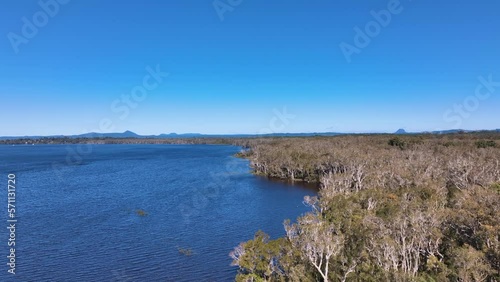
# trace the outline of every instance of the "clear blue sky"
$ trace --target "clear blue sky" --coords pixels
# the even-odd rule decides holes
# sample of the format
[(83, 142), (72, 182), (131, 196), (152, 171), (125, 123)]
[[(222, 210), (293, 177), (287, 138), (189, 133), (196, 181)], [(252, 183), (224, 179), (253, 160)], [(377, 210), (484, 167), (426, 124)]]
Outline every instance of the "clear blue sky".
[[(456, 128), (477, 129), (500, 128), (500, 4), (499, 0), (457, 1), (402, 0), (386, 25), (372, 32), (373, 38), (347, 61), (340, 46), (342, 42), (355, 47), (356, 26), (363, 29), (375, 18), (370, 11), (388, 10), (391, 1), (313, 0), (243, 0), (220, 17), (211, 0), (151, 0), (135, 1), (87, 0), (49, 6), (49, 16), (37, 1), (4, 0), (0, 5), (0, 102), (0, 135), (30, 135), (75, 134), (110, 127), (115, 132), (130, 130), (142, 134), (198, 132), (203, 133), (255, 133), (268, 131), (291, 132), (391, 132), (401, 128), (413, 131)], [(135, 109), (119, 100), (142, 86), (148, 65), (170, 74), (160, 84), (148, 79), (148, 85), (155, 84)], [(494, 86), (482, 87), (480, 100), (475, 91), (480, 83), (478, 76), (491, 76)], [(284, 107), (295, 117), (283, 125), (272, 109), (282, 111)], [(25, 25), (23, 18), (40, 26), (34, 34)]]

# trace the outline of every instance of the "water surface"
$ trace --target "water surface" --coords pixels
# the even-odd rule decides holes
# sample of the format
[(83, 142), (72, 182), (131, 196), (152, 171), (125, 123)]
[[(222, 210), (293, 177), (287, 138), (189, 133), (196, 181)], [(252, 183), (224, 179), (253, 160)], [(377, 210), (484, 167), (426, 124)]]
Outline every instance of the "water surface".
[[(15, 173), (17, 177), (17, 274), (14, 280), (7, 272), (6, 259), (0, 275), (2, 281), (233, 281), (236, 271), (228, 254), (236, 245), (251, 238), (258, 229), (264, 230), (274, 238), (284, 235), (283, 222), (286, 218), (294, 219), (309, 209), (302, 204), (303, 196), (315, 194), (314, 190), (272, 181), (251, 175), (248, 161), (232, 157), (240, 148), (231, 146), (190, 145), (40, 145), (36, 146), (0, 146), (0, 176), (6, 187), (8, 173)], [(188, 256), (179, 252), (181, 248), (193, 253)], [(8, 252), (6, 244), (1, 244), (3, 255)], [(6, 211), (2, 208), (2, 222), (6, 222)], [(2, 238), (9, 237), (6, 230)], [(1, 198), (6, 199), (6, 192)]]

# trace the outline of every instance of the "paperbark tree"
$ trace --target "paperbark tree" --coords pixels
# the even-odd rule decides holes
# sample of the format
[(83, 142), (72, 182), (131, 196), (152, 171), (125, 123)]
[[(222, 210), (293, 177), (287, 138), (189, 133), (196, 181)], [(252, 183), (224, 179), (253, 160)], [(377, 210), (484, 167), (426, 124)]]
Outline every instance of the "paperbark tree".
[(300, 250), (302, 255), (311, 263), (321, 276), (324, 282), (329, 282), (330, 265), (330, 261), (335, 255), (339, 254), (343, 246), (344, 240), (342, 234), (339, 234), (339, 230), (331, 224), (321, 219), (319, 215), (310, 213), (299, 219), (298, 223), (290, 225), (289, 222), (285, 222), (285, 227), (288, 238), (294, 247)]

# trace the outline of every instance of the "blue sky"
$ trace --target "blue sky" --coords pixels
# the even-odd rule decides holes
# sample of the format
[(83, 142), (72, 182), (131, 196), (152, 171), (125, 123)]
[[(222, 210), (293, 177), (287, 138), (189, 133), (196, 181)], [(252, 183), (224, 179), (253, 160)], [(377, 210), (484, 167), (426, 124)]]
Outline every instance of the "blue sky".
[[(348, 132), (392, 132), (400, 128), (414, 131), (456, 128), (477, 129), (500, 128), (500, 16), (500, 2), (496, 0), (465, 1), (389, 0), (354, 1), (350, 0), (232, 0), (214, 0), (76, 1), (61, 0), (23, 1), (5, 0), (0, 5), (0, 95), (2, 107), (0, 114), (0, 135), (31, 135), (74, 134), (92, 131), (132, 131), (143, 134), (198, 132), (204, 133), (315, 132), (333, 131)], [(169, 75), (155, 80), (145, 68), (149, 67)], [(358, 51), (347, 56), (340, 46), (344, 43)], [(284, 110), (292, 117), (283, 122), (276, 115)], [(356, 33), (355, 26), (362, 30), (363, 36)], [(122, 101), (128, 94), (129, 104)]]

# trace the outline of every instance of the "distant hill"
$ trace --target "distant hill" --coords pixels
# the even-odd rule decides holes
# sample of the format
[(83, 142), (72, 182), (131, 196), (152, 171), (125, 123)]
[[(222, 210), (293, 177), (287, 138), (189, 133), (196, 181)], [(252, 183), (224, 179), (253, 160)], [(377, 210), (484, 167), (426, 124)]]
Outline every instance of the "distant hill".
[(122, 133), (96, 133), (94, 132), (77, 135), (73, 135), (68, 137), (75, 138), (97, 138), (102, 137), (102, 138), (106, 137), (111, 138), (137, 138), (141, 137), (141, 136), (131, 131), (126, 131)]
[(436, 134), (449, 134), (453, 133), (468, 132), (473, 132), (469, 130), (455, 129), (451, 129), (453, 130), (449, 130), (433, 131), (429, 133)]
[(290, 137), (313, 136), (331, 136), (342, 135), (346, 133), (327, 132), (319, 133), (280, 133), (258, 134), (212, 134), (190, 133), (185, 133), (181, 134), (173, 133), (154, 135), (139, 135), (131, 131), (126, 131), (122, 133), (99, 133), (93, 132), (76, 135), (63, 135), (41, 136), (22, 136), (4, 137), (0, 137), (0, 140), (15, 139), (29, 139), (52, 138), (126, 138), (241, 138), (260, 137), (264, 136), (269, 137)]
[(22, 139), (33, 139), (50, 138), (63, 138), (68, 136), (60, 135), (52, 135), (50, 136), (0, 136), (0, 140), (5, 140)]
[(162, 134), (152, 137), (163, 138), (177, 138), (182, 137), (180, 138), (193, 137), (199, 137), (203, 136), (203, 134), (197, 133), (190, 133), (180, 134), (174, 133), (170, 133), (168, 134)]
[(396, 131), (395, 134), (407, 134), (407, 133), (404, 129), (400, 129)]
[[(189, 133), (179, 134), (173, 133), (154, 135), (140, 135), (128, 130), (121, 133), (99, 133), (93, 132), (76, 135), (62, 135), (40, 136), (8, 136), (0, 137), (0, 140), (30, 139), (53, 138), (240, 138), (263, 137), (300, 137), (323, 136), (336, 136), (340, 135), (353, 134), (353, 133), (323, 132), (305, 133), (280, 133), (258, 134), (211, 134)], [(500, 132), (500, 129), (490, 130), (467, 130), (457, 129), (437, 131), (421, 132), (408, 132), (403, 129), (399, 129), (393, 134), (449, 134), (463, 132)], [(364, 134), (370, 134), (369, 132)]]

